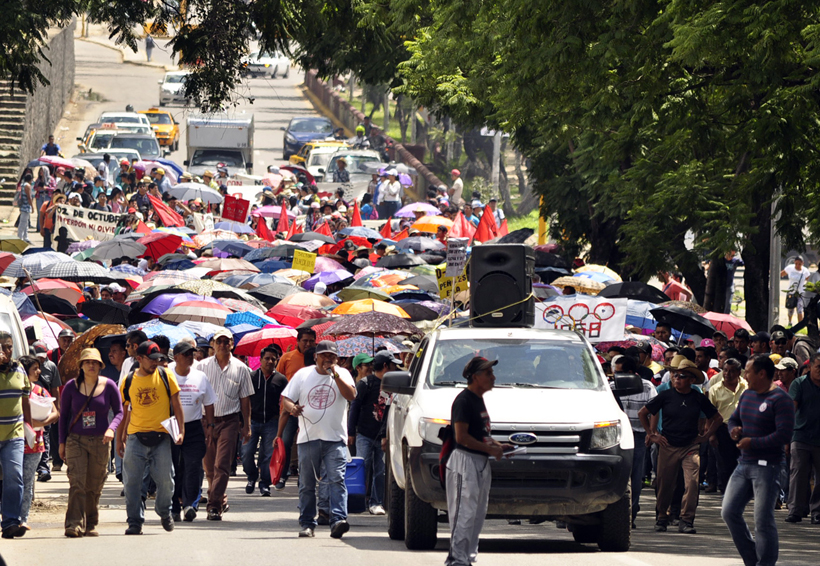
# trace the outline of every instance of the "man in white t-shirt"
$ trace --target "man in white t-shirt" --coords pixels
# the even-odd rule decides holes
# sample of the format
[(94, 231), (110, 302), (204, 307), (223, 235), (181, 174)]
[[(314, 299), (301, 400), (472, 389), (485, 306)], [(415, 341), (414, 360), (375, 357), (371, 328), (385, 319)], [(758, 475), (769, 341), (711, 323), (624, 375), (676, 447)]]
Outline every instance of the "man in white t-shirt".
[(317, 521), (316, 489), (319, 482), (320, 470), (324, 463), (329, 491), (331, 537), (340, 538), (350, 529), (347, 520), (347, 493), (345, 484), (348, 401), (353, 401), (356, 393), (354, 381), (348, 371), (335, 365), (338, 360), (336, 344), (330, 341), (322, 341), (317, 344), (315, 352), (316, 365), (303, 368), (294, 374), (282, 395), (284, 410), (299, 418), (299, 433), (297, 439), (300, 475), (299, 506), (300, 537), (313, 537)]
[(202, 462), (207, 450), (214, 424), (214, 405), (216, 398), (213, 388), (204, 373), (192, 368), (196, 348), (188, 341), (181, 341), (173, 348), (174, 364), (169, 368), (175, 375), (180, 388), (179, 397), (183, 410), (186, 434), (182, 444), (172, 446), (175, 474), (175, 487), (172, 508), (175, 522), (181, 520), (181, 510), (187, 523), (196, 518), (204, 472)]
[(787, 309), (787, 313), (789, 325), (791, 326), (793, 313), (797, 309), (797, 322), (802, 321), (804, 309), (803, 296), (805, 289), (805, 285), (810, 275), (808, 268), (804, 267), (803, 257), (799, 256), (794, 260), (794, 264), (786, 266), (781, 272), (781, 277), (789, 276), (789, 284), (788, 293), (798, 293), (796, 308)]

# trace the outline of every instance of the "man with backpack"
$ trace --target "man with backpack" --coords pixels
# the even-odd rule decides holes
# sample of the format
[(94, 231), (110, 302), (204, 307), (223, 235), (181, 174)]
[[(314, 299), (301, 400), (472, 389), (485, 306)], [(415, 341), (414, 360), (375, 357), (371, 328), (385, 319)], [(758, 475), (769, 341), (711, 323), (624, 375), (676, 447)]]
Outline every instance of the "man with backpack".
[(381, 380), (388, 371), (395, 371), (401, 364), (400, 360), (396, 359), (390, 351), (377, 352), (372, 364), (374, 372), (359, 381), (356, 386), (356, 396), (352, 403), (348, 419), (349, 445), (355, 446), (356, 455), (364, 459), (365, 469), (371, 472), (372, 484), (370, 491), (370, 500), (366, 503), (371, 515), (384, 515), (385, 511), (382, 502), (385, 485), (385, 469), (384, 454), (381, 447), (381, 438), (380, 434), (386, 403), (390, 394), (381, 391)]
[[(119, 426), (117, 433), (117, 452), (123, 459), (123, 475), (128, 527), (125, 535), (141, 535), (144, 516), (142, 497), (143, 478), (147, 467), (157, 487), (155, 510), (160, 517), (163, 528), (167, 531), (173, 531), (172, 502), (174, 483), (171, 442), (181, 445), (184, 438), (184, 414), (179, 397), (180, 389), (174, 374), (158, 364), (165, 358), (156, 342), (148, 340), (140, 344), (136, 351), (137, 367), (120, 382), (120, 388), (126, 413), (125, 426)], [(172, 439), (162, 423), (171, 417), (175, 418), (179, 431), (177, 438)]]

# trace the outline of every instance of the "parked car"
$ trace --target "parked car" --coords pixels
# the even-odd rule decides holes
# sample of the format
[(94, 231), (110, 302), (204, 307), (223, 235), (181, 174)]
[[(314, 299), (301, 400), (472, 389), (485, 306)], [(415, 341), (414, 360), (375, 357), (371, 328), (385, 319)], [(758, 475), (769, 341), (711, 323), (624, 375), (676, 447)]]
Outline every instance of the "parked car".
[(317, 140), (323, 140), (332, 135), (333, 129), (332, 123), (328, 118), (320, 117), (296, 117), (291, 119), (287, 127), (280, 128), (284, 131), (284, 144), (283, 159), (287, 160), (299, 151), (305, 143)]
[(154, 160), (166, 156), (171, 152), (167, 150), (162, 151), (157, 140), (152, 134), (138, 134), (122, 133), (116, 135), (112, 138), (108, 147), (111, 149), (129, 149), (136, 150), (144, 160)]
[(184, 105), (188, 105), (188, 100), (185, 96), (185, 82), (186, 78), (190, 73), (187, 71), (173, 71), (166, 73), (163, 79), (158, 81), (159, 85), (159, 106), (163, 106), (176, 103)]
[(169, 147), (172, 152), (179, 150), (179, 143), (180, 133), (179, 126), (174, 117), (170, 112), (156, 108), (150, 108), (147, 110), (139, 111), (139, 113), (145, 115), (151, 124), (154, 133), (160, 145)]

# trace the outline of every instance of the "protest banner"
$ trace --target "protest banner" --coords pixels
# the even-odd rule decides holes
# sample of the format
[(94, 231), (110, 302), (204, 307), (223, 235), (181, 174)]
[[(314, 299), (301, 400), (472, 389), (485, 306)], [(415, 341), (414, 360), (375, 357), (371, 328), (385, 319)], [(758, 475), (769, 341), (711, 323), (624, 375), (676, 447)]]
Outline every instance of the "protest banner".
[(292, 266), (293, 269), (305, 271), (312, 274), (314, 270), (317, 254), (298, 250), (295, 250)]
[(446, 277), (456, 277), (463, 273), (467, 260), (467, 255), (466, 251), (469, 238), (449, 238), (447, 242), (447, 254), (446, 261), (447, 265), (446, 272)]
[(602, 298), (592, 296), (570, 295), (566, 296), (553, 297), (542, 303), (536, 303), (535, 327), (568, 330), (575, 331), (582, 334), (592, 343), (623, 340), (628, 300), (622, 298), (618, 299)]
[(224, 200), (222, 215), (223, 220), (244, 223), (247, 218), (248, 212), (250, 208), (250, 201), (228, 195)]
[(441, 299), (448, 299), (455, 294), (460, 292), (469, 290), (469, 279), (466, 273), (462, 273), (456, 277), (451, 277), (447, 276), (446, 268), (440, 267), (436, 267), (436, 274), (439, 290), (439, 295)]
[(90, 239), (101, 241), (105, 241), (113, 239), (115, 235), (115, 231), (121, 215), (109, 212), (98, 211), (85, 208), (66, 205), (61, 205), (56, 208), (55, 221), (55, 234), (60, 237), (62, 228), (66, 230), (66, 235), (70, 240), (79, 241)]

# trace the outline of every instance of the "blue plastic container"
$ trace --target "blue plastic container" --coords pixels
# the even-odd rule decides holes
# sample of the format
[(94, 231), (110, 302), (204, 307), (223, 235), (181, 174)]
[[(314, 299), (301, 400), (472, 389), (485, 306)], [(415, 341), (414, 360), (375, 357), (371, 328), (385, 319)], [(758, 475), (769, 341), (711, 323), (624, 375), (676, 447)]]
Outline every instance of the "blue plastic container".
[(365, 499), (366, 495), (366, 472), (363, 458), (357, 457), (353, 457), (351, 461), (347, 463), (346, 467), (345, 482), (348, 494), (348, 513), (363, 513), (366, 509)]

